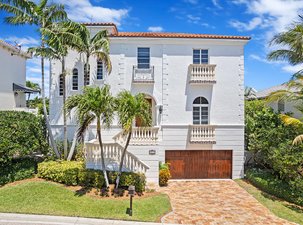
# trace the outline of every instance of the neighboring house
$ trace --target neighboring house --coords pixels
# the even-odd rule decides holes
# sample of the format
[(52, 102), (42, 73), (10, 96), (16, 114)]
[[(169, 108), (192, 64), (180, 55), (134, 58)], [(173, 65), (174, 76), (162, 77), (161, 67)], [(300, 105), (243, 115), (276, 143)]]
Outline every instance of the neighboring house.
[[(267, 103), (267, 105), (274, 109), (275, 112), (286, 113), (292, 113), (292, 115), (296, 118), (300, 118), (303, 116), (301, 112), (296, 108), (297, 103), (290, 101), (278, 100), (280, 101), (270, 102), (272, 103)], [(269, 96), (272, 92), (283, 90), (288, 90), (288, 88), (286, 84), (285, 83), (280, 85), (279, 85), (268, 88), (261, 91), (259, 91), (255, 92), (254, 96), (250, 96), (250, 99), (264, 99)], [(295, 92), (297, 90), (294, 88), (290, 89)]]
[[(150, 105), (153, 123), (151, 127), (146, 128), (140, 127), (140, 120), (136, 122), (126, 160), (124, 170), (146, 171), (148, 182), (158, 182), (158, 169), (159, 161), (166, 161), (170, 163), (172, 178), (238, 178), (243, 177), (244, 167), (244, 45), (249, 41), (250, 37), (198, 34), (137, 32), (119, 32), (113, 23), (91, 23), (87, 25), (93, 34), (102, 29), (107, 29), (110, 34), (110, 55), (113, 69), (109, 76), (105, 70), (103, 64), (94, 58), (90, 59), (90, 78), (89, 85), (96, 86), (110, 85), (113, 95), (117, 95), (122, 89), (130, 90), (133, 94), (144, 93)], [(54, 133), (57, 138), (62, 138), (63, 129), (62, 104), (62, 88), (61, 66), (58, 61), (52, 61), (50, 79), (50, 118)], [(70, 51), (66, 59), (66, 66), (68, 71), (67, 82), (67, 94), (71, 95), (82, 92), (84, 78), (84, 66), (85, 58), (74, 51)], [(105, 143), (105, 151), (107, 159), (108, 169), (116, 169), (121, 150), (126, 141), (116, 121), (112, 129), (102, 131)], [(92, 140), (96, 137), (96, 127), (92, 125), (86, 139), (91, 141), (86, 146), (87, 168), (100, 168), (100, 153), (96, 140)], [(74, 119), (71, 115), (68, 127), (70, 141), (76, 128)]]
[(1, 40), (0, 41), (0, 69), (1, 67), (0, 76), (0, 110), (27, 110), (26, 105), (26, 94), (31, 93), (38, 92), (26, 87), (26, 60), (30, 58), (31, 56), (25, 52), (21, 51), (20, 48), (14, 46)]

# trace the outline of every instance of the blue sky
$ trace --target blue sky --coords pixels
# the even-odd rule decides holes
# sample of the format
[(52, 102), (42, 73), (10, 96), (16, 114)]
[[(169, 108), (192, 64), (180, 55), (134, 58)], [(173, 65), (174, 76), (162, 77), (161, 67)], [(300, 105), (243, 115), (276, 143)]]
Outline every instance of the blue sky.
[[(283, 62), (267, 62), (266, 55), (273, 48), (268, 46), (268, 42), (276, 33), (284, 31), (291, 23), (298, 19), (298, 14), (303, 14), (303, 0), (146, 0), (142, 1), (128, 0), (79, 0), (75, 1), (65, 0), (53, 0), (52, 2), (65, 4), (69, 17), (75, 21), (84, 22), (113, 22), (117, 24), (120, 31), (152, 31), (218, 34), (251, 36), (252, 40), (246, 45), (245, 52), (245, 84), (260, 90), (275, 85), (280, 84), (288, 80), (292, 74), (302, 68), (302, 65), (293, 67)], [(21, 43), (24, 48), (38, 44), (38, 36), (34, 27), (27, 26), (17, 27), (5, 24), (3, 20), (5, 13), (0, 12), (0, 38), (12, 43), (16, 42)], [(27, 79), (40, 83), (40, 75), (39, 60), (33, 59), (28, 61), (27, 74)]]

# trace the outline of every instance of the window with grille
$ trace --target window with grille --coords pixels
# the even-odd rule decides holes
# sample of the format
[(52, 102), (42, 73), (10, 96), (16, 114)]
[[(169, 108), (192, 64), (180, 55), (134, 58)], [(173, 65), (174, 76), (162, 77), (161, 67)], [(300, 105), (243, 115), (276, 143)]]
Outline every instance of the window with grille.
[(97, 80), (102, 80), (103, 78), (103, 62), (99, 60), (97, 60)]
[(140, 47), (138, 48), (137, 57), (137, 67), (140, 69), (149, 69), (150, 67), (150, 48), (144, 47)]
[(87, 76), (85, 76), (87, 64), (85, 64), (84, 67), (84, 78), (85, 80), (84, 81), (85, 85), (89, 85), (90, 83), (90, 65), (88, 64)]
[(72, 81), (72, 90), (78, 90), (78, 69), (74, 68), (73, 70)]
[(208, 64), (209, 60), (208, 54), (208, 50), (206, 49), (194, 49), (193, 52), (193, 64)]
[(64, 89), (63, 84), (63, 74), (60, 74), (59, 79), (59, 96), (63, 96), (63, 87)]
[(198, 125), (204, 124), (208, 124), (209, 122), (209, 104), (206, 98), (202, 97), (198, 97), (194, 100), (193, 105), (193, 124)]

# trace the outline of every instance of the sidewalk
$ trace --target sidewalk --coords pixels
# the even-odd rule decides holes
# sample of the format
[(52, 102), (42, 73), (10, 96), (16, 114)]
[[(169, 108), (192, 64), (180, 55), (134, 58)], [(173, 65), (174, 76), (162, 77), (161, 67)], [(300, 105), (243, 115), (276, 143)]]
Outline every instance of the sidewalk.
[(113, 220), (95, 219), (75, 217), (54, 216), (36, 215), (21, 214), (5, 213), (0, 213), (0, 225), (160, 225), (164, 223), (160, 223), (140, 222), (129, 221)]

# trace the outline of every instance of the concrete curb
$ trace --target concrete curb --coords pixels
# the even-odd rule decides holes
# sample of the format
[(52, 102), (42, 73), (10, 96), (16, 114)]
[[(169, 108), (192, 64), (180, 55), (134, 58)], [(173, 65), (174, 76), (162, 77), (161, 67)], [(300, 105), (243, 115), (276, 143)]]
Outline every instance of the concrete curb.
[(0, 225), (56, 225), (101, 225), (99, 224), (106, 225), (162, 225), (174, 225), (172, 224), (157, 223), (147, 222), (127, 221), (117, 220), (95, 219), (91, 218), (73, 217), (58, 216), (38, 215), (25, 214), (7, 213), (0, 213)]

